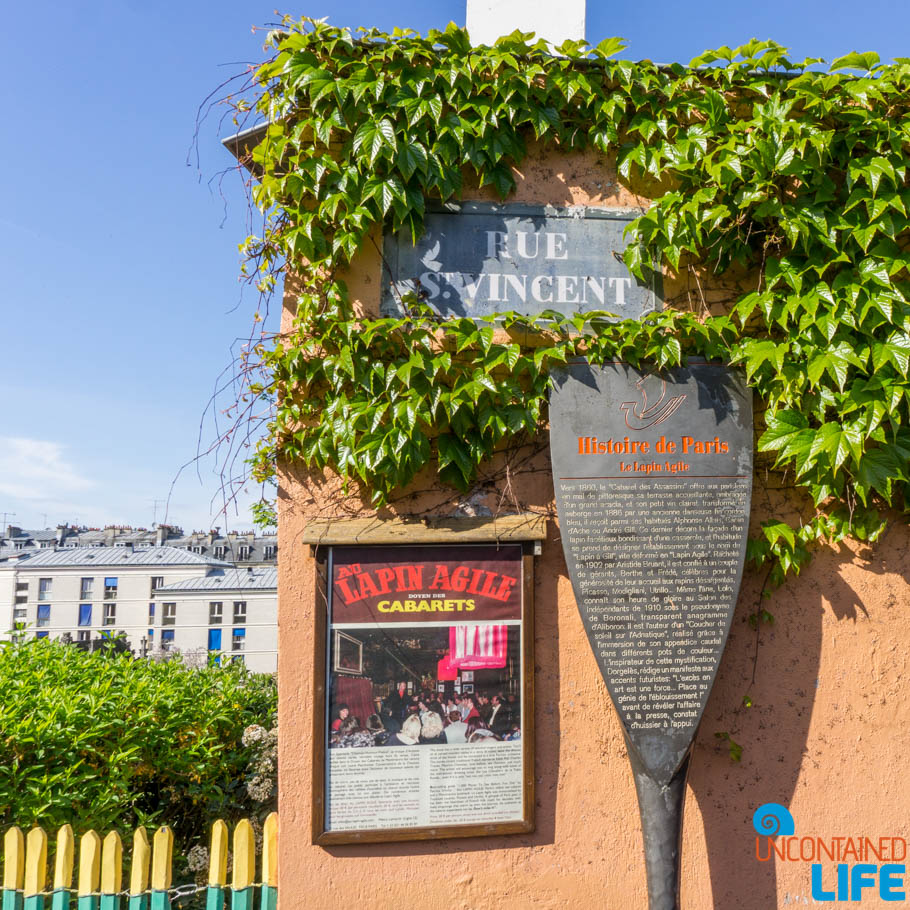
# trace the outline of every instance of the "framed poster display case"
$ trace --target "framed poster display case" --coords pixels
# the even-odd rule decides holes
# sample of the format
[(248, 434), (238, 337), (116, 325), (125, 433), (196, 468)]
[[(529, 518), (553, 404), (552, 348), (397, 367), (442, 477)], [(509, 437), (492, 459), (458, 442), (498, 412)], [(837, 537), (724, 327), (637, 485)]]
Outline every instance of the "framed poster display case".
[(475, 542), (329, 545), (316, 548), (316, 651), (314, 663), (314, 697), (312, 838), (319, 845), (526, 833), (534, 828), (533, 579), (533, 542)]

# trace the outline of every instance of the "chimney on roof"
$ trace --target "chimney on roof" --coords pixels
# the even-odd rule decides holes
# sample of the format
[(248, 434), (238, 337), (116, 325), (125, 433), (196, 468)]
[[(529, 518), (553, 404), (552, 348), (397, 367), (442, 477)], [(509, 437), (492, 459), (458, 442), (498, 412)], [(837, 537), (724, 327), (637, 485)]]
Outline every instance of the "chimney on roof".
[(62, 546), (66, 536), (67, 529), (67, 525), (58, 525), (56, 529), (55, 542), (57, 546)]
[(22, 530), (19, 526), (7, 525), (6, 534), (7, 538), (11, 539), (20, 535), (21, 535)]
[(509, 34), (517, 29), (526, 32), (534, 32), (537, 38), (544, 38), (553, 48), (568, 40), (585, 40), (586, 0), (562, 0), (558, 4), (548, 0), (467, 0), (466, 15), (466, 27), (473, 45), (492, 45), (500, 37)]
[(154, 545), (157, 547), (163, 546), (167, 538), (167, 526), (158, 524), (155, 533), (155, 541)]

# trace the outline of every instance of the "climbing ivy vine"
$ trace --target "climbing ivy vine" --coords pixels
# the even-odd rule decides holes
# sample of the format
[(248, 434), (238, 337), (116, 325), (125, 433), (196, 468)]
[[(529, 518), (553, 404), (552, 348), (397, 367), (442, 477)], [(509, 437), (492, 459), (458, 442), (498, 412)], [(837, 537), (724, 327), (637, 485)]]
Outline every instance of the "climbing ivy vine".
[[(767, 522), (749, 550), (756, 563), (767, 562), (775, 582), (807, 560), (810, 545), (820, 539), (875, 538), (884, 527), (881, 506), (904, 509), (910, 451), (910, 252), (908, 164), (910, 153), (910, 57), (885, 66), (875, 54), (850, 54), (823, 68), (821, 60), (790, 61), (781, 46), (767, 40), (707, 52), (683, 67), (613, 59), (624, 45), (614, 38), (593, 47), (569, 40), (553, 56), (544, 43), (518, 31), (489, 47), (471, 47), (466, 32), (454, 26), (422, 36), (408, 30), (352, 32), (309, 19), (289, 20), (267, 40), (274, 54), (257, 72), (258, 95), (250, 105), (269, 124), (245, 163), (256, 176), (255, 200), (266, 215), (265, 230), (245, 243), (249, 271), (267, 292), (283, 267), (294, 273), (298, 309), (291, 331), (255, 351), (269, 379), (251, 392), (276, 401), (270, 434), (257, 451), (255, 471), (268, 477), (277, 459), (303, 462), (363, 485), (378, 506), (433, 462), (442, 481), (469, 490), (481, 465), (511, 440), (539, 434), (545, 421), (549, 371), (572, 357), (618, 359), (664, 369), (696, 354), (742, 365), (762, 405), (758, 447), (807, 492), (814, 506), (797, 528), (777, 519)], [(615, 321), (602, 312), (567, 318), (551, 313), (532, 319), (507, 312), (494, 321), (442, 320), (415, 295), (406, 299), (406, 316), (376, 319), (355, 312), (338, 272), (383, 229), (421, 235), (427, 202), (459, 198), (466, 178), (507, 198), (531, 142), (565, 152), (594, 149), (616, 159), (619, 179), (652, 201), (629, 229), (625, 263), (642, 280), (656, 261), (671, 275), (738, 275), (750, 284), (721, 316), (703, 307), (664, 310), (639, 320)]]

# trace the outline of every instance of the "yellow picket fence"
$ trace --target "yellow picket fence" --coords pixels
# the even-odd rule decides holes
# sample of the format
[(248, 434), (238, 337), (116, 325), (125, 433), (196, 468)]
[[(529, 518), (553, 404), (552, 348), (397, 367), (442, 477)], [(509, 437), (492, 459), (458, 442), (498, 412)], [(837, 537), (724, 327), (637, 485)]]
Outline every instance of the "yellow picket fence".
[[(138, 828), (133, 835), (128, 888), (123, 889), (123, 847), (119, 833), (112, 831), (102, 839), (96, 831), (87, 831), (79, 840), (77, 886), (72, 889), (77, 846), (71, 825), (65, 825), (57, 832), (52, 888), (48, 889), (48, 835), (38, 826), (25, 833), (18, 827), (9, 828), (4, 837), (2, 910), (110, 910), (135, 910), (170, 910), (173, 901), (186, 894), (185, 889), (173, 887), (173, 832), (166, 826), (156, 829), (150, 845), (146, 829)], [(225, 910), (229, 897), (231, 910), (254, 910), (257, 893), (259, 910), (277, 910), (277, 852), (278, 814), (273, 812), (264, 822), (260, 881), (256, 882), (256, 855), (254, 829), (248, 820), (239, 821), (233, 832), (231, 881), (228, 886), (229, 826), (222, 820), (213, 824), (210, 847), (208, 881), (204, 888), (206, 910)]]

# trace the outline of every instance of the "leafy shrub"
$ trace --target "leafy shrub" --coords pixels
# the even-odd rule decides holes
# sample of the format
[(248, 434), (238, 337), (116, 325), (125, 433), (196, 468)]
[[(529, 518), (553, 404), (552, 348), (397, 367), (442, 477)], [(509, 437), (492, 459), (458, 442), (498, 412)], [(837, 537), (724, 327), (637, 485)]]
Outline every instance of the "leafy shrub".
[(128, 654), (88, 653), (64, 643), (34, 639), (0, 644), (0, 823), (24, 826), (40, 824), (49, 830), (68, 822), (77, 830), (130, 829), (139, 825), (170, 824), (182, 845), (203, 838), (212, 820), (219, 817), (231, 819), (257, 814), (261, 808), (247, 793), (248, 767), (257, 754), (256, 744), (243, 745), (243, 730), (253, 724), (273, 725), (277, 699), (273, 677), (250, 673), (240, 664), (192, 669), (179, 658), (165, 662), (135, 660)]

